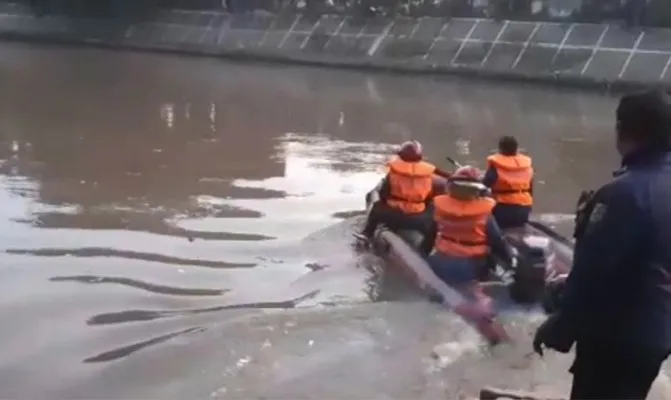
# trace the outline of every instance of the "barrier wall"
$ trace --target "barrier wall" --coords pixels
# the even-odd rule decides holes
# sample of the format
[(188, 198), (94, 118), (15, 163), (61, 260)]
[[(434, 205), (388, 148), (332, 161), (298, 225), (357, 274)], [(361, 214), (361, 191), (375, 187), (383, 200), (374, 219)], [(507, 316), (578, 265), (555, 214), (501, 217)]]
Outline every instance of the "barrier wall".
[(568, 23), (495, 21), (482, 19), (405, 18), (357, 20), (351, 17), (331, 15), (316, 17), (259, 13), (233, 16), (222, 12), (163, 11), (150, 22), (121, 26), (110, 21), (87, 19), (68, 19), (50, 16), (35, 19), (22, 5), (0, 2), (0, 36), (9, 39), (95, 44), (149, 50), (164, 50), (225, 56), (246, 59), (274, 60), (338, 66), (385, 68), (404, 71), (454, 73), (591, 85), (671, 85), (671, 29), (654, 29), (631, 33), (613, 25)]

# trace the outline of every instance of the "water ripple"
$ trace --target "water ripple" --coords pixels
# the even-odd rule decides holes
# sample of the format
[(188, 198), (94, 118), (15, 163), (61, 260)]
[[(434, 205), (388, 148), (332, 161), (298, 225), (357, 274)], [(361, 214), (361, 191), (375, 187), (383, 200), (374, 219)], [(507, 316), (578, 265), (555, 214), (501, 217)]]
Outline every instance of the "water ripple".
[(200, 314), (235, 309), (287, 309), (294, 308), (301, 302), (315, 298), (320, 292), (320, 290), (314, 290), (304, 295), (291, 300), (281, 301), (256, 302), (195, 309), (179, 310), (174, 311), (170, 310), (159, 311), (153, 310), (128, 310), (119, 312), (99, 314), (94, 316), (87, 321), (87, 325), (105, 325), (144, 321), (149, 321), (158, 319)]
[(76, 276), (59, 276), (48, 279), (53, 282), (76, 282), (88, 284), (102, 284), (106, 283), (117, 284), (145, 290), (153, 293), (162, 294), (186, 296), (219, 296), (231, 291), (227, 289), (222, 290), (210, 289), (179, 288), (168, 286), (153, 284), (128, 278), (120, 277), (111, 277), (88, 275), (80, 275)]
[(19, 255), (31, 255), (45, 257), (51, 257), (70, 256), (87, 258), (96, 257), (116, 257), (163, 263), (167, 264), (197, 266), (213, 268), (252, 268), (256, 266), (256, 263), (235, 263), (220, 261), (189, 259), (168, 256), (152, 253), (139, 252), (127, 250), (119, 250), (107, 248), (95, 247), (87, 247), (76, 249), (55, 249), (51, 248), (37, 249), (7, 249), (5, 253)]
[(95, 356), (83, 360), (84, 363), (97, 363), (113, 361), (130, 355), (149, 346), (155, 345), (166, 341), (181, 335), (192, 333), (203, 332), (206, 328), (198, 327), (193, 327), (187, 329), (163, 335), (147, 340), (139, 342), (101, 353)]
[(13, 218), (13, 222), (24, 223), (44, 229), (64, 229), (109, 230), (121, 230), (137, 232), (143, 232), (166, 236), (185, 237), (189, 239), (240, 241), (264, 241), (276, 239), (271, 236), (253, 233), (243, 233), (220, 231), (201, 231), (186, 229), (157, 218), (141, 217), (139, 213), (135, 215), (92, 214), (69, 214), (57, 212), (51, 213), (41, 213), (29, 218)]

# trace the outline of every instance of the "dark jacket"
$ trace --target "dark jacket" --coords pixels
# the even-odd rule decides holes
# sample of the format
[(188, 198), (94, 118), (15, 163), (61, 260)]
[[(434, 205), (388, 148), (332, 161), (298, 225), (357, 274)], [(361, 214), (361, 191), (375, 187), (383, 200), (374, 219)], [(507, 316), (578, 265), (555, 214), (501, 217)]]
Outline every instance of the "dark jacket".
[[(516, 228), (524, 226), (528, 222), (532, 206), (527, 206), (512, 204), (498, 203), (494, 210), (494, 216), (501, 229), (506, 230), (512, 228)], [(486, 172), (482, 183), (489, 188), (493, 187), (498, 178), (498, 174), (496, 168), (490, 167)], [(531, 180), (529, 192), (533, 197), (533, 179)]]
[(572, 270), (567, 281), (560, 309), (564, 324), (572, 326), (578, 340), (595, 340), (633, 349), (660, 351), (671, 350), (671, 153), (647, 150), (623, 158), (623, 169), (618, 172), (613, 180), (597, 191), (588, 206), (589, 220), (577, 239)]
[(504, 238), (501, 230), (497, 222), (494, 217), (490, 217), (487, 222), (486, 230), (487, 234), (487, 241), (492, 255), (493, 255), (503, 262), (508, 265), (512, 263), (512, 258), (513, 256), (510, 248)]

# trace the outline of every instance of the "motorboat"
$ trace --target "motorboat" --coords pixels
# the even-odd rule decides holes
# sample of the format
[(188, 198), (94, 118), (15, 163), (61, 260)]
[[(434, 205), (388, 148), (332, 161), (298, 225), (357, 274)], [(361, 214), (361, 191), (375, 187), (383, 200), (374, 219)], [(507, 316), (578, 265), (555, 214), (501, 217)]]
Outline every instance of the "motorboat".
[[(560, 297), (564, 282), (570, 270), (573, 254), (573, 242), (542, 222), (530, 221), (526, 227), (504, 232), (504, 238), (515, 254), (518, 263), (513, 268), (493, 258), (487, 276), (483, 278), (482, 285), (503, 287), (514, 302), (528, 305), (541, 304), (547, 313), (554, 311)], [(420, 231), (406, 230), (393, 231), (384, 225), (378, 227), (371, 241), (371, 250), (385, 261), (385, 268), (394, 269), (433, 300), (443, 304), (457, 313), (470, 323), (492, 344), (508, 339), (504, 326), (497, 320), (491, 296), (480, 297), (477, 301), (467, 300), (468, 296), (443, 282), (431, 269), (420, 249), (424, 234)], [(378, 192), (381, 182), (365, 196), (367, 211), (379, 198)]]

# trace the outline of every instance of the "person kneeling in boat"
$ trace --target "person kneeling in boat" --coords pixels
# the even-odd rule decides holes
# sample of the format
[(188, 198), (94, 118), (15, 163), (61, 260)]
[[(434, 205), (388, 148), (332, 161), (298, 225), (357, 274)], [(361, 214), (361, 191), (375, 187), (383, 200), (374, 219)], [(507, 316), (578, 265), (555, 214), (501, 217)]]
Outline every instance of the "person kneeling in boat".
[(435, 219), (437, 232), (434, 252), (428, 258), (430, 267), (439, 278), (456, 289), (467, 289), (471, 293), (477, 292), (477, 281), (483, 280), (490, 264), (488, 260), (491, 254), (509, 266), (514, 267), (515, 260), (510, 249), (504, 240), (500, 229), (492, 213), (497, 202), (485, 194), (486, 188), (480, 181), (480, 171), (476, 168), (467, 166), (459, 168), (450, 178), (447, 193), (434, 197)]
[(500, 229), (520, 228), (525, 226), (529, 219), (533, 203), (533, 172), (531, 157), (519, 153), (517, 140), (509, 135), (499, 139), (498, 153), (487, 157), (488, 168), (483, 179), (484, 185), (491, 188), (492, 194), (497, 203), (493, 212)]
[(402, 144), (395, 158), (387, 164), (388, 174), (383, 180), (378, 191), (379, 201), (374, 204), (369, 214), (366, 225), (361, 233), (355, 235), (359, 239), (366, 242), (371, 239), (378, 225), (382, 224), (395, 231), (403, 229), (414, 230), (423, 233), (424, 241), (421, 250), (424, 254), (428, 254), (433, 246), (432, 225), (432, 214), (430, 204), (434, 196), (441, 188), (441, 180), (434, 176), (435, 166), (423, 160), (422, 145), (416, 141), (409, 141)]

